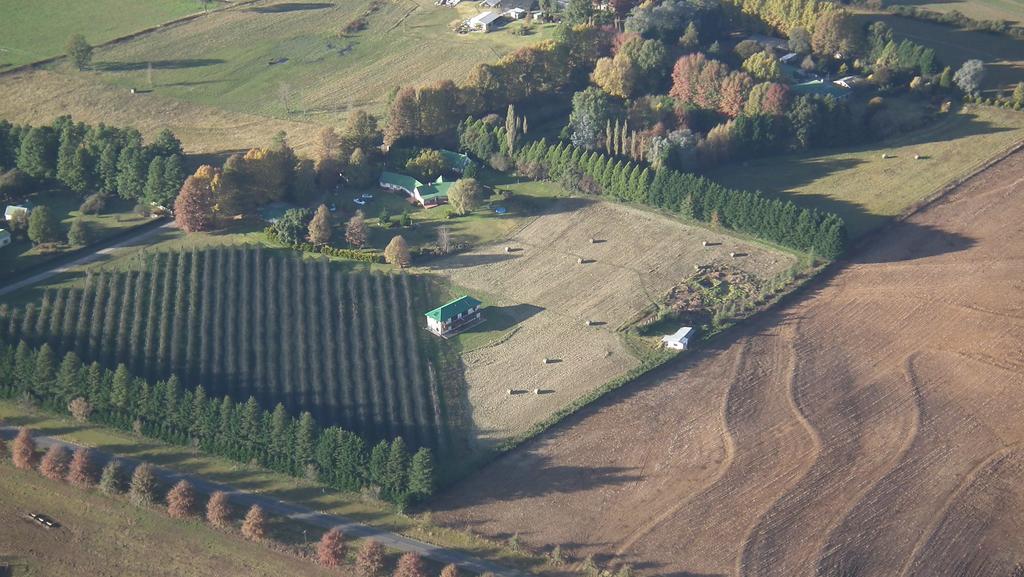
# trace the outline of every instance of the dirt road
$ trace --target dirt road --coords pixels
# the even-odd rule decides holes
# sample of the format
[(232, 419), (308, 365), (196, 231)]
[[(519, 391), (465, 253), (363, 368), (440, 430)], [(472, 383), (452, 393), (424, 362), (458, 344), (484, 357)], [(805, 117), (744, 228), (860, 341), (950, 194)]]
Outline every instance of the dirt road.
[(1020, 151), (965, 183), (939, 203), (887, 231), (842, 270), (788, 306), (749, 325), (718, 348), (711, 347), (616, 394), (450, 490), (439, 504), (434, 520), (499, 538), (516, 533), (526, 545), (546, 549), (558, 544), (578, 559), (591, 554), (606, 564), (631, 563), (642, 574), (675, 575), (922, 577), (934, 575), (1006, 576), (1024, 555), (1024, 326), (1024, 154)]

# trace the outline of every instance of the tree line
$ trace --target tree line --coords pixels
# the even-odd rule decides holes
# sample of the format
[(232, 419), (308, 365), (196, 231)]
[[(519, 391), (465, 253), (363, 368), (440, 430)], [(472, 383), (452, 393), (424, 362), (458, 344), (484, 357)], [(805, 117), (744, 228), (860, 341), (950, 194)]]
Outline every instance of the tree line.
[[(116, 195), (127, 200), (170, 207), (185, 178), (184, 155), (180, 141), (167, 129), (161, 131), (153, 141), (147, 144), (138, 130), (74, 122), (70, 116), (61, 116), (49, 125), (15, 125), (0, 119), (0, 171), (17, 171), (29, 178), (39, 181), (56, 180), (75, 193), (88, 196), (82, 206), (82, 213), (100, 213), (108, 199)], [(27, 181), (23, 180), (16, 189), (0, 195), (10, 197), (27, 192)], [(7, 177), (13, 183), (17, 178)]]
[(338, 490), (357, 491), (366, 488), (378, 490), (381, 498), (402, 505), (430, 497), (434, 486), (433, 458), (430, 448), (421, 448), (411, 455), (402, 437), (381, 441), (370, 449), (357, 434), (337, 427), (321, 428), (308, 411), (295, 418), (280, 403), (271, 411), (261, 409), (254, 396), (243, 402), (209, 396), (202, 386), (186, 390), (175, 375), (165, 380), (151, 381), (134, 376), (123, 363), (114, 370), (103, 368), (97, 361), (85, 365), (74, 351), (67, 353), (60, 361), (48, 343), (34, 349), (22, 340), (15, 346), (0, 337), (0, 397), (32, 400), (55, 412), (75, 413), (77, 417), (180, 445), (195, 446), (208, 453), (244, 463), (255, 462), (274, 471), (300, 477), (313, 478)]
[[(588, 194), (602, 194), (623, 200), (637, 202), (667, 210), (687, 218), (750, 234), (769, 241), (833, 260), (842, 255), (846, 247), (846, 228), (842, 219), (836, 215), (797, 207), (793, 202), (767, 198), (759, 193), (726, 188), (706, 178), (665, 168), (655, 170), (640, 163), (620, 159), (562, 142), (550, 146), (542, 138), (519, 149), (515, 154), (516, 163), (521, 173), (534, 178), (547, 178), (558, 181), (569, 188)], [(479, 120), (470, 119), (463, 123), (464, 131), (476, 135), (485, 130), (498, 130)]]

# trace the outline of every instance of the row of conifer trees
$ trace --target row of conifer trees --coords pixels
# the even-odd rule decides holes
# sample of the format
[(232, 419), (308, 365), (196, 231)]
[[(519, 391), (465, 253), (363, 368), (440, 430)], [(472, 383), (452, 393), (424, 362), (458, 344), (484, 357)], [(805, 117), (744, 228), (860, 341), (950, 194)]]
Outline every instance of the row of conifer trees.
[(402, 437), (381, 441), (370, 450), (359, 435), (336, 427), (320, 428), (309, 411), (293, 418), (280, 403), (273, 411), (263, 410), (252, 396), (242, 404), (226, 396), (220, 399), (207, 396), (202, 386), (187, 391), (176, 377), (153, 382), (133, 376), (123, 363), (112, 371), (97, 363), (83, 364), (75, 352), (68, 352), (61, 361), (47, 343), (35, 350), (22, 340), (16, 346), (0, 339), (0, 398), (29, 399), (57, 412), (75, 412), (77, 417), (131, 431), (171, 443), (196, 446), (209, 453), (246, 463), (254, 462), (281, 473), (314, 478), (336, 489), (354, 491), (365, 489), (377, 490), (382, 498), (401, 505), (431, 496), (434, 483), (433, 458), (429, 448), (421, 448), (411, 456)]

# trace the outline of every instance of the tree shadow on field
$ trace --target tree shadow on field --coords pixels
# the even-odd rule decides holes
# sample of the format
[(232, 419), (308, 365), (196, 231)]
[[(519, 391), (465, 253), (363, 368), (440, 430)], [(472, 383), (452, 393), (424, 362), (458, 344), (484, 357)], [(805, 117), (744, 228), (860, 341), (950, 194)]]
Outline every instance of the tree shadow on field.
[(968, 250), (978, 243), (975, 239), (961, 234), (942, 230), (941, 228), (904, 221), (892, 224), (892, 234), (885, 234), (886, 239), (894, 239), (898, 233), (899, 242), (874, 242), (870, 249), (853, 259), (853, 263), (883, 263), (909, 261), (933, 257)]
[(500, 254), (458, 254), (445, 259), (443, 262), (431, 267), (439, 270), (469, 268), (479, 266), (520, 258), (519, 254), (511, 253), (502, 253)]
[(284, 13), (300, 11), (317, 10), (331, 8), (336, 5), (332, 3), (314, 2), (288, 2), (284, 3), (266, 6), (256, 7), (248, 9), (249, 12), (268, 14)]
[(114, 72), (147, 70), (151, 65), (154, 70), (167, 70), (191, 68), (195, 68), (225, 63), (226, 61), (222, 59), (212, 58), (197, 58), (195, 59), (179, 59), (159, 60), (132, 62), (112, 61), (96, 63), (92, 68), (99, 71)]

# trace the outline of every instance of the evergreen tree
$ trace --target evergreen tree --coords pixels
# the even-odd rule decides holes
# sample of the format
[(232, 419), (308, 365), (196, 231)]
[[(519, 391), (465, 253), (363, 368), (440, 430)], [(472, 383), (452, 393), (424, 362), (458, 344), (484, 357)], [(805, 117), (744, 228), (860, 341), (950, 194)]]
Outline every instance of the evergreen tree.
[(157, 494), (157, 481), (152, 466), (147, 463), (142, 463), (134, 469), (129, 488), (129, 500), (134, 504), (138, 506), (148, 506), (155, 502)]
[(422, 447), (414, 454), (409, 468), (408, 479), (408, 492), (414, 500), (422, 500), (433, 494), (434, 484), (433, 462), (430, 448)]
[(295, 435), (293, 448), (294, 470), (294, 474), (302, 474), (309, 463), (313, 462), (314, 437), (316, 432), (316, 425), (312, 416), (308, 411), (304, 411), (299, 418), (295, 431)]
[(128, 409), (130, 400), (129, 389), (131, 385), (131, 376), (127, 368), (123, 363), (119, 363), (114, 373), (110, 391), (109, 399), (112, 406), (117, 409), (124, 410)]
[(31, 127), (21, 140), (17, 161), (17, 168), (30, 176), (41, 179), (52, 178), (56, 175), (57, 151), (59, 145), (56, 134), (50, 127)]
[(156, 156), (150, 162), (148, 167), (146, 181), (143, 189), (142, 198), (143, 202), (164, 206), (164, 172), (165, 161), (164, 157)]
[(69, 228), (67, 240), (70, 245), (75, 246), (86, 246), (92, 242), (92, 237), (90, 229), (85, 220), (80, 217), (73, 220)]
[(383, 488), (387, 482), (388, 476), (388, 463), (390, 447), (386, 440), (381, 440), (371, 451), (368, 468), (368, 474), (370, 482), (379, 487)]
[(406, 493), (409, 465), (409, 456), (404, 440), (400, 437), (396, 437), (392, 442), (389, 449), (383, 486), (384, 494), (389, 500), (400, 501)]
[(143, 153), (141, 136), (136, 132), (132, 132), (119, 152), (117, 167), (117, 193), (123, 198), (129, 200), (138, 199), (142, 194), (146, 179), (147, 164)]
[(28, 224), (28, 237), (34, 244), (39, 244), (55, 242), (60, 239), (60, 229), (59, 224), (55, 216), (48, 206), (37, 206), (30, 214)]
[(123, 480), (120, 462), (116, 459), (112, 459), (107, 462), (102, 471), (99, 483), (99, 487), (101, 491), (109, 495), (120, 494), (123, 490)]
[(57, 365), (54, 352), (48, 344), (44, 344), (39, 350), (35, 358), (35, 367), (31, 387), (31, 391), (36, 395), (45, 399), (52, 390), (55, 382)]
[(57, 372), (55, 381), (55, 388), (53, 392), (54, 400), (53, 405), (60, 407), (66, 406), (73, 396), (77, 396), (83, 389), (79, 380), (81, 368), (81, 361), (77, 355), (73, 351), (69, 351), (64, 357)]

